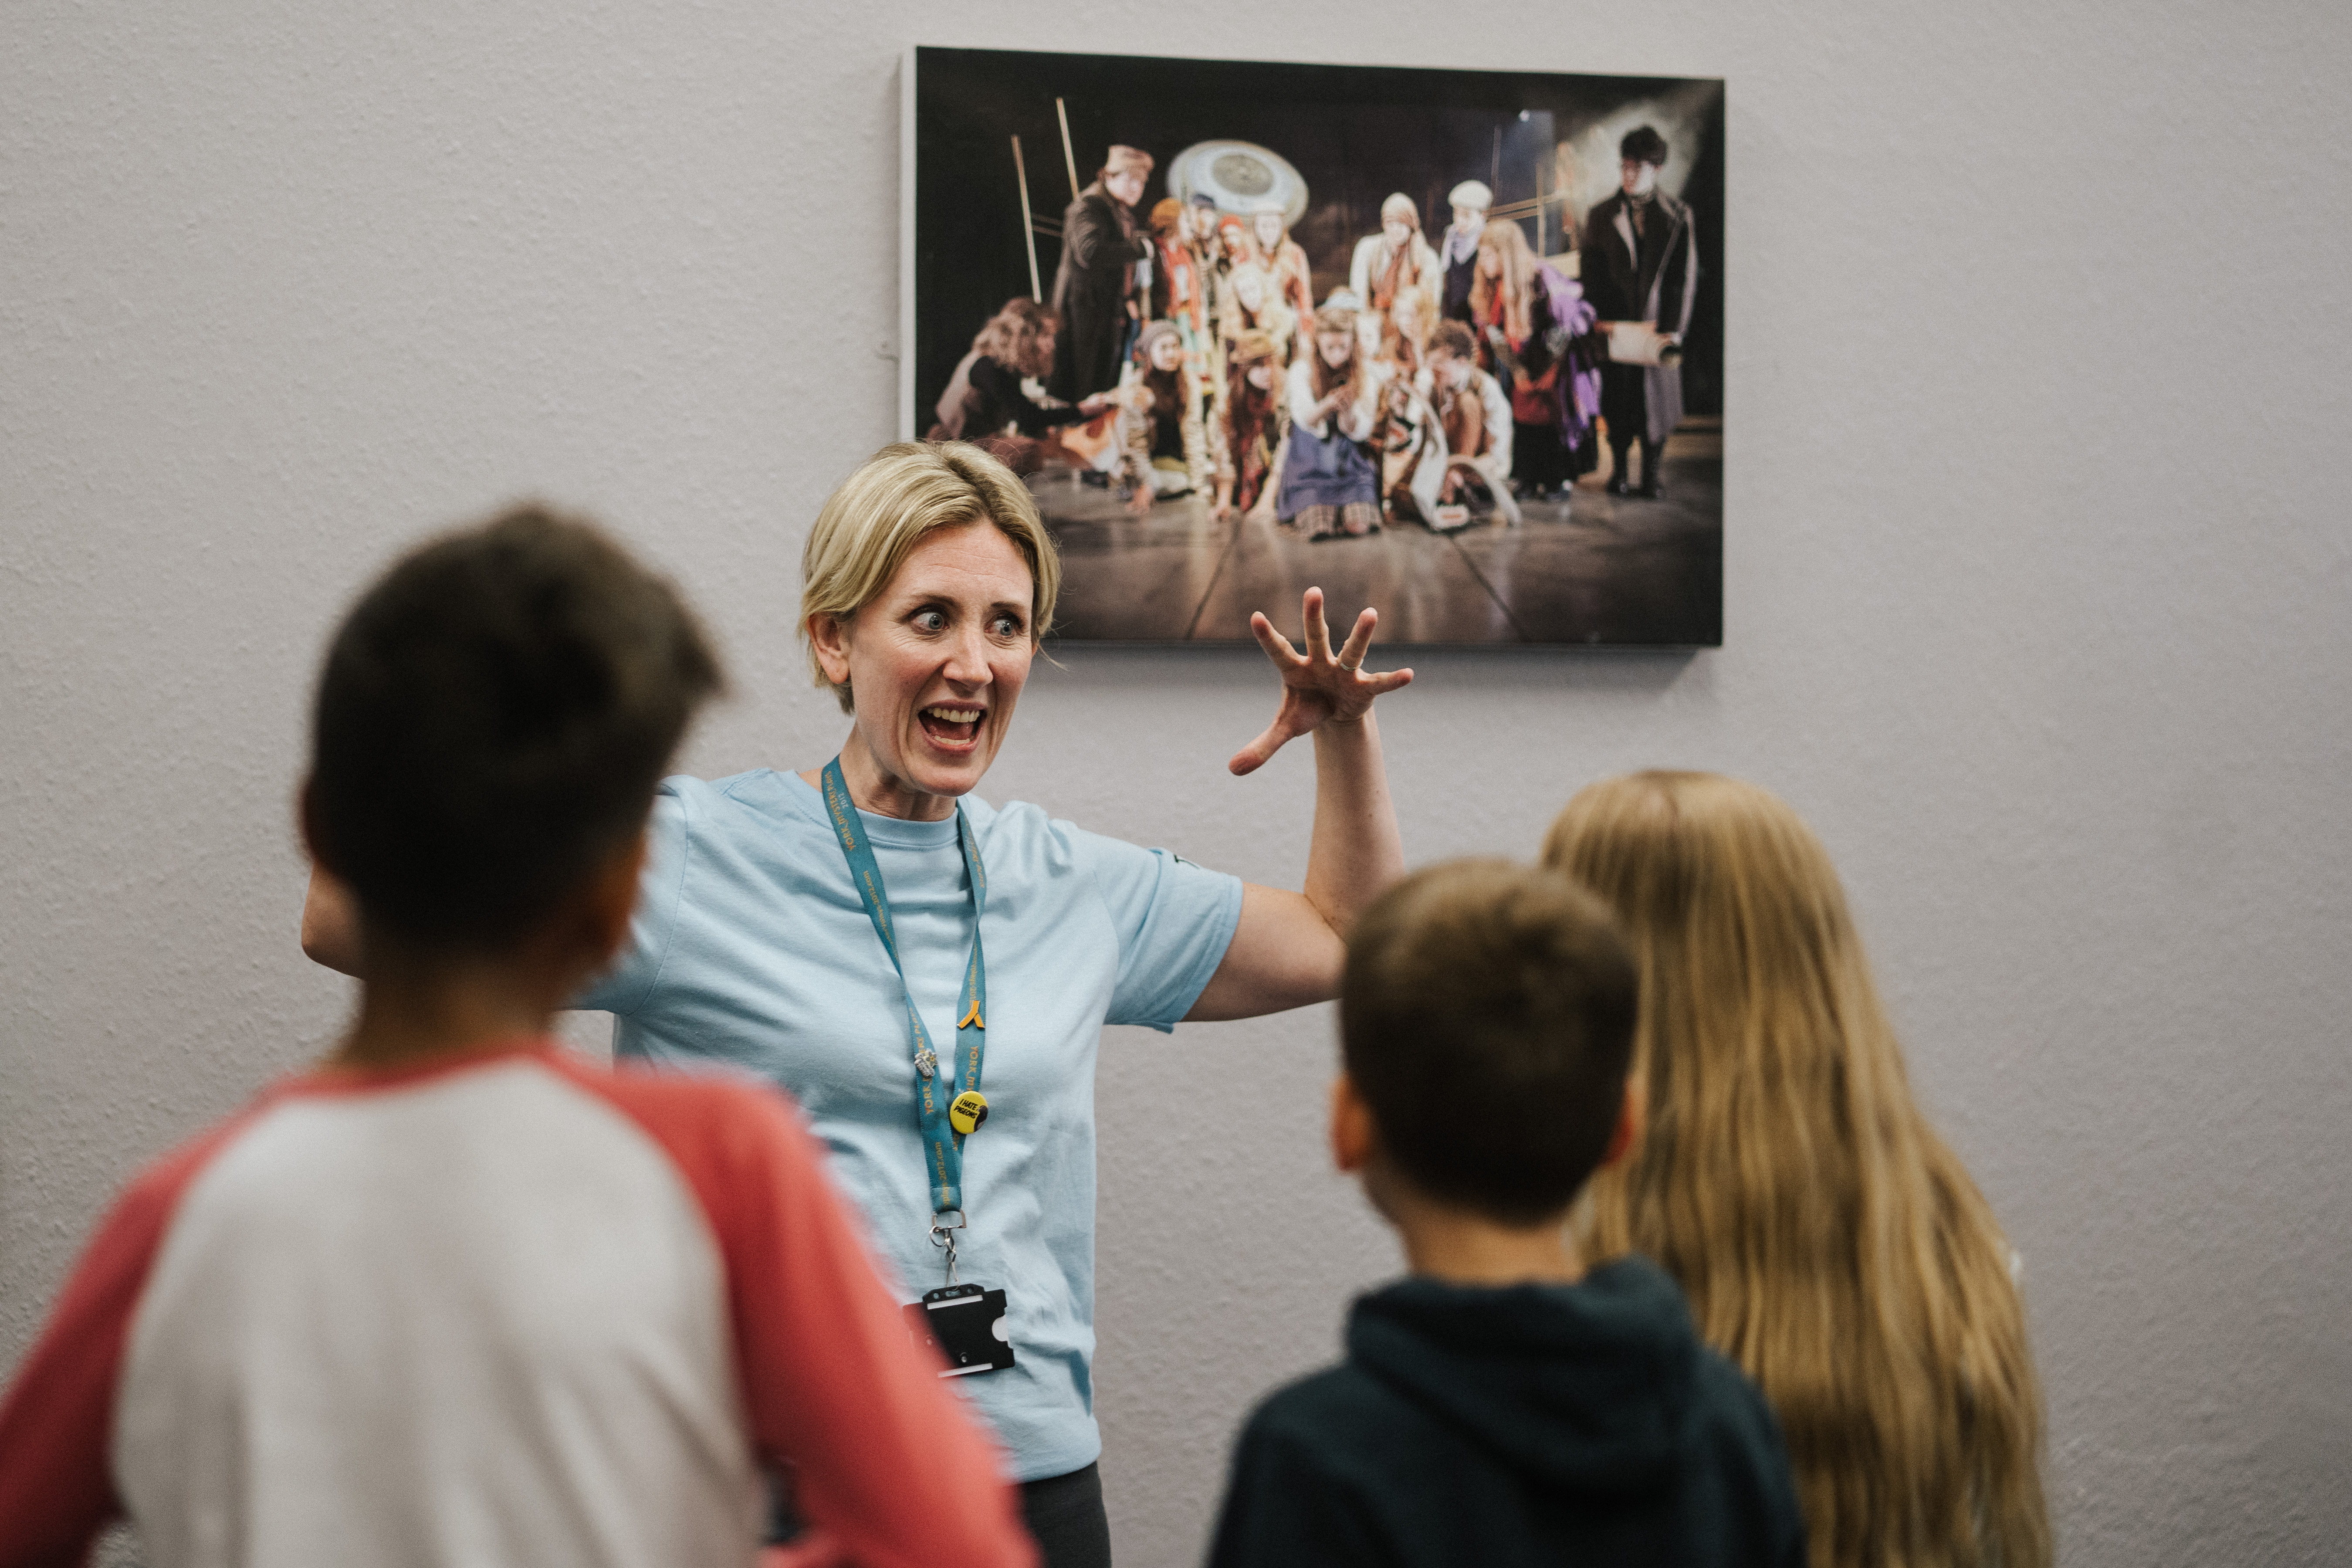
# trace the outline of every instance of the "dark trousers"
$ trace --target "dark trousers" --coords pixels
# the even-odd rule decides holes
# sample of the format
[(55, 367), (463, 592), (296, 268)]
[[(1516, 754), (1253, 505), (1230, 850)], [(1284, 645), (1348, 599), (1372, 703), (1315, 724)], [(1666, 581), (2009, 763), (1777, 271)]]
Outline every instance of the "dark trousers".
[(1024, 1521), (1040, 1547), (1044, 1568), (1111, 1568), (1111, 1546), (1097, 1464), (1091, 1463), (1078, 1471), (1022, 1484), (1020, 1490)]
[[(1019, 1485), (1024, 1523), (1040, 1547), (1043, 1568), (1111, 1568), (1110, 1541), (1097, 1464), (1092, 1463), (1079, 1470)], [(788, 1543), (802, 1535), (803, 1528), (786, 1482), (772, 1477), (772, 1519), (769, 1544)]]

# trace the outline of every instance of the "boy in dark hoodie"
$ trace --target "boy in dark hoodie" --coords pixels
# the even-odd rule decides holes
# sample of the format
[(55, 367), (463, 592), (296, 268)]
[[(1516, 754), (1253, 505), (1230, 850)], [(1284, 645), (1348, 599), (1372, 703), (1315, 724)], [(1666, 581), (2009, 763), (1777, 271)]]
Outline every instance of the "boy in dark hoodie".
[(1495, 861), (1460, 861), (1426, 869), (1394, 887), (1361, 917), (1350, 938), (1340, 997), (1343, 1072), (1333, 1090), (1333, 1157), (1400, 1233), (1412, 1276), (1354, 1303), (1345, 1363), (1274, 1393), (1255, 1413), (1240, 1439), (1211, 1555), (1213, 1568), (1276, 1563), (1803, 1565), (1802, 1520), (1776, 1420), (1763, 1398), (1735, 1367), (1699, 1342), (1677, 1285), (1638, 1255), (1586, 1271), (1565, 1237), (1566, 1213), (1591, 1172), (1623, 1156), (1634, 1138), (1640, 1107), (1626, 1087), (1639, 989), (1629, 952), (1601, 902), (1557, 873)]

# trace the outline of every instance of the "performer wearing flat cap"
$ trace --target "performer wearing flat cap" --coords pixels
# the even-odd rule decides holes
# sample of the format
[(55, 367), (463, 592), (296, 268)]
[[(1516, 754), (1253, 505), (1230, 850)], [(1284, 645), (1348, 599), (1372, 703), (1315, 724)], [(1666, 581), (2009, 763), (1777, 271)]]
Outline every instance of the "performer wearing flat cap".
[(1493, 203), (1491, 189), (1482, 182), (1468, 179), (1455, 185), (1447, 197), (1454, 220), (1443, 236), (1444, 243), (1440, 255), (1444, 268), (1443, 318), (1468, 322), (1472, 318), (1470, 297), (1476, 275), (1479, 243)]
[(1150, 254), (1150, 238), (1139, 237), (1134, 210), (1155, 163), (1150, 154), (1130, 146), (1113, 144), (1097, 176), (1064, 212), (1061, 258), (1051, 302), (1062, 323), (1049, 389), (1059, 399), (1072, 404), (1118, 386), (1130, 324), (1139, 314), (1132, 304), (1138, 262)]

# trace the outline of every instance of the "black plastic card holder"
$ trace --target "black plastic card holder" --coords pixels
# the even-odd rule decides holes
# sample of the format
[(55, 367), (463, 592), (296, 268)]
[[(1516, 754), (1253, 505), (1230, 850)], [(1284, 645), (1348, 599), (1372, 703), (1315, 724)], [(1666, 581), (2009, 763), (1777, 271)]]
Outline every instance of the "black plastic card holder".
[(919, 1343), (928, 1345), (948, 1363), (939, 1375), (950, 1378), (1013, 1368), (1015, 1357), (1009, 1338), (1005, 1291), (969, 1284), (944, 1287), (926, 1293), (919, 1302), (904, 1306), (909, 1327)]

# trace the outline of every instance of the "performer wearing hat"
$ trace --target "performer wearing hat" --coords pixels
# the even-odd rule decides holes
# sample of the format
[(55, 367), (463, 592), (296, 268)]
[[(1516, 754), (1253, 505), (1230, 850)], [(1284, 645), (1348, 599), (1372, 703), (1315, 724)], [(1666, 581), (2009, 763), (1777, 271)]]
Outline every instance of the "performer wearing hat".
[(1134, 211), (1154, 163), (1150, 154), (1130, 146), (1111, 145), (1097, 176), (1066, 210), (1063, 221), (1063, 250), (1051, 300), (1063, 327), (1057, 338), (1051, 392), (1062, 401), (1074, 404), (1118, 385), (1129, 325), (1141, 316), (1134, 299), (1138, 263), (1147, 263), (1152, 250), (1149, 237), (1139, 237)]
[[(1695, 299), (1697, 270), (1690, 208), (1657, 186), (1659, 171), (1669, 156), (1668, 143), (1657, 131), (1645, 123), (1627, 134), (1621, 142), (1621, 191), (1592, 208), (1585, 226), (1580, 272), (1585, 296), (1599, 318), (1596, 330), (1605, 333), (1618, 322), (1650, 322), (1667, 343), (1678, 343), (1686, 329)], [(1663, 447), (1683, 416), (1680, 363), (1623, 363), (1612, 361), (1602, 366), (1601, 410), (1615, 466), (1607, 489), (1614, 495), (1627, 494), (1630, 448), (1638, 437), (1642, 447), (1640, 495), (1659, 496)]]
[(1493, 204), (1491, 189), (1482, 182), (1468, 179), (1455, 185), (1448, 195), (1454, 221), (1444, 234), (1441, 257), (1444, 271), (1442, 314), (1446, 320), (1471, 321), (1470, 295), (1476, 277), (1478, 247)]

